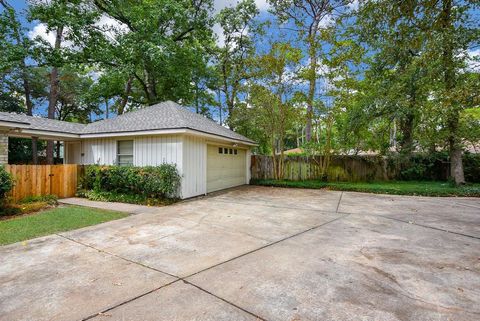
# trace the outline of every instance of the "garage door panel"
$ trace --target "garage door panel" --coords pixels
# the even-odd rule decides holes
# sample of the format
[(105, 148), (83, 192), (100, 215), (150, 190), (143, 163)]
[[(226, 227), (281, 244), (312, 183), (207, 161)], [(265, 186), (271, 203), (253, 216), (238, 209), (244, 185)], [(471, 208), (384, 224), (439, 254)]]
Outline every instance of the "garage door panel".
[[(245, 184), (246, 176), (246, 154), (244, 150), (237, 149), (237, 154), (229, 154), (219, 153), (219, 146), (212, 145), (208, 145), (207, 152), (207, 191), (210, 192), (236, 186)], [(229, 153), (230, 148), (226, 149)]]

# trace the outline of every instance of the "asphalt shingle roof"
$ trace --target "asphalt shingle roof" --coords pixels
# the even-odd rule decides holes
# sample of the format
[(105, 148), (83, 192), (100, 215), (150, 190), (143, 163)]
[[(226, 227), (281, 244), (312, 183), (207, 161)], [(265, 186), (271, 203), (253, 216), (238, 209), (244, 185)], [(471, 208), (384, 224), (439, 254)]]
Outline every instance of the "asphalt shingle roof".
[(50, 119), (39, 117), (29, 116), (21, 114), (10, 113), (4, 112), (0, 112), (0, 121), (5, 121), (9, 122), (20, 123), (24, 125), (29, 125), (28, 128), (31, 129), (73, 134), (78, 134), (84, 129), (86, 125), (82, 124), (69, 122)]
[(220, 125), (213, 121), (190, 111), (184, 107), (172, 101), (166, 101), (152, 106), (129, 112), (112, 119), (108, 119), (86, 124), (80, 124), (16, 114), (0, 112), (0, 121), (18, 122), (30, 124), (29, 128), (34, 129), (76, 134), (94, 134), (109, 133), (132, 132), (165, 129), (189, 129), (250, 143), (255, 142)]

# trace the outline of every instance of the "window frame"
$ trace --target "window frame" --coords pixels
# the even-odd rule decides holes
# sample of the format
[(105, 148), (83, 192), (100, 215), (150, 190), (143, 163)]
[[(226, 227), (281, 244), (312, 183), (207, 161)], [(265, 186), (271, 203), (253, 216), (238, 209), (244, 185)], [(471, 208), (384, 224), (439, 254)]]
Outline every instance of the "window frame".
[[(133, 166), (135, 162), (134, 154), (135, 148), (135, 140), (133, 139), (122, 139), (116, 141), (116, 162), (118, 166)], [(132, 153), (130, 154), (120, 154), (119, 151), (120, 151), (119, 144), (122, 142), (132, 142)], [(125, 164), (121, 164), (120, 161), (120, 156), (131, 156), (132, 158), (132, 163)]]

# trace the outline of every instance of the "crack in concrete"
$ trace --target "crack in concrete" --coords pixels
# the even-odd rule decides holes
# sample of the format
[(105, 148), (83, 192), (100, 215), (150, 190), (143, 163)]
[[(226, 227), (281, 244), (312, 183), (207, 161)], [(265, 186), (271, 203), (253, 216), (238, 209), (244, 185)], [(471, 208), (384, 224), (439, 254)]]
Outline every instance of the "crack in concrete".
[[(480, 240), (480, 237), (475, 236), (458, 232), (448, 230), (427, 225), (416, 223), (412, 223), (409, 221), (399, 219), (390, 217), (380, 214), (355, 213), (341, 212), (338, 211), (340, 205), (341, 199), (340, 197), (336, 212), (326, 210), (314, 209), (297, 208), (285, 206), (270, 205), (260, 204), (256, 204), (241, 202), (227, 202), (230, 203), (242, 205), (259, 206), (278, 208), (302, 210), (314, 211), (329, 214), (355, 215), (374, 216), (392, 220), (417, 226), (436, 230), (457, 235), (475, 239)], [(222, 202), (227, 203), (226, 201), (216, 200)]]
[[(232, 258), (196, 272), (186, 276), (182, 277), (177, 276), (115, 254), (75, 240), (60, 234), (55, 234), (58, 236), (79, 244), (126, 261), (170, 276), (177, 279), (159, 287), (129, 299), (90, 316), (82, 320), (89, 320), (97, 316), (129, 303), (177, 282), (181, 281), (194, 287), (209, 295), (214, 297), (260, 320), (267, 320), (247, 310), (187, 280), (186, 279), (235, 260), (266, 248), (293, 238), (317, 229), (321, 227), (352, 215), (378, 216), (387, 219), (413, 225), (445, 232), (480, 240), (480, 238), (466, 234), (450, 231), (443, 229), (411, 222), (382, 215), (367, 214), (361, 213), (355, 213), (339, 212), (343, 194), (342, 190), (335, 211), (336, 212), (316, 209), (292, 207), (263, 204), (255, 204), (244, 202), (235, 202), (218, 199), (214, 201), (243, 205), (258, 206), (320, 212), (331, 214), (339, 214), (340, 216), (327, 222), (317, 225), (302, 231), (265, 245)], [(203, 224), (209, 225), (227, 230), (228, 228), (214, 224), (203, 223), (203, 221), (209, 214), (201, 217), (198, 222), (183, 218), (185, 220), (198, 223), (193, 226), (177, 233), (173, 233), (165, 237), (177, 235)], [(449, 309), (448, 307), (444, 307), (422, 300), (422, 298), (411, 297), (407, 290), (407, 294), (396, 291), (397, 293), (410, 299), (419, 301), (425, 304), (428, 304), (445, 309)], [(465, 206), (467, 204), (457, 204)]]
[(222, 262), (196, 272), (182, 278), (186, 279), (201, 273), (208, 270), (215, 268), (221, 265), (225, 264), (242, 257), (256, 252), (271, 246), (287, 240), (301, 235), (314, 230), (341, 219), (350, 215), (348, 214), (346, 215), (342, 215), (336, 218), (329, 221), (312, 227), (297, 233), (291, 235), (276, 241), (270, 243), (253, 250), (244, 253), (240, 255)]
[(84, 321), (89, 320), (104, 313), (106, 313), (116, 308), (131, 302), (154, 292), (179, 281), (182, 281), (228, 304), (260, 320), (267, 320), (221, 297), (214, 294), (191, 282), (186, 279), (203, 272), (235, 260), (242, 257), (295, 237), (316, 229), (343, 218), (349, 216), (349, 214), (343, 215), (342, 213), (341, 216), (327, 222), (323, 223), (276, 241), (270, 243), (232, 258), (196, 272), (186, 276), (182, 277), (157, 269), (139, 262), (128, 259), (116, 254), (95, 247), (68, 237), (64, 235), (56, 233), (57, 236), (95, 250), (99, 252), (107, 254), (126, 261), (133, 264), (136, 264), (145, 268), (174, 277), (176, 280), (170, 282), (157, 288), (146, 292), (103, 310), (95, 314), (91, 315), (81, 320)]
[(334, 212), (338, 213), (338, 212), (340, 205), (343, 195), (344, 192), (342, 191), (340, 195), (336, 209), (336, 211)]

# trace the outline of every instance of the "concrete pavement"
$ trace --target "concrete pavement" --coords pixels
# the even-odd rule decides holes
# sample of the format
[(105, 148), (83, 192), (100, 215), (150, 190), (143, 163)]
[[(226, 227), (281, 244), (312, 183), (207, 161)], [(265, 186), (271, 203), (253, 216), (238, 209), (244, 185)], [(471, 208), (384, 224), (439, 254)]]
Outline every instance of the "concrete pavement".
[(29, 241), (27, 245), (19, 243), (0, 247), (0, 320), (230, 320), (480, 320), (480, 200), (469, 198), (436, 198), (393, 196), (317, 190), (286, 189), (263, 187), (244, 187), (212, 196), (161, 208), (133, 209), (138, 214), (120, 220)]

